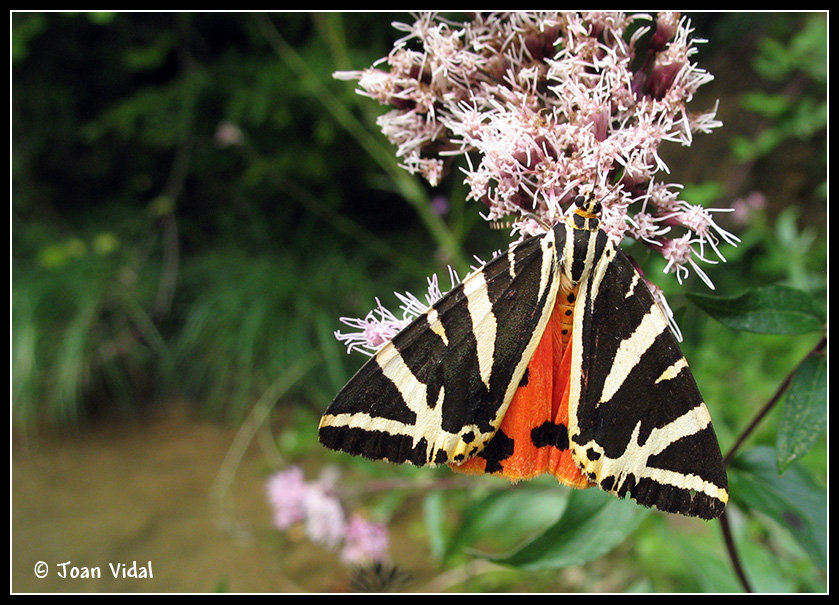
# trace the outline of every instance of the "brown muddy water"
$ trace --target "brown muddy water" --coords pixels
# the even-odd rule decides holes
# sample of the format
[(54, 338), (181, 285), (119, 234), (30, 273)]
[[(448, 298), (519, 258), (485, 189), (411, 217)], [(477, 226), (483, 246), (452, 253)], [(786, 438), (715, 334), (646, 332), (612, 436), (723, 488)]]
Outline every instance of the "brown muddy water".
[[(191, 418), (186, 413), (166, 413), (133, 422), (106, 422), (69, 437), (41, 438), (36, 446), (24, 446), (15, 438), (11, 448), (11, 592), (327, 592), (347, 590), (349, 573), (335, 554), (292, 534), (282, 534), (273, 528), (263, 486), (270, 467), (256, 442), (250, 444), (219, 498), (218, 479), (238, 431)], [(415, 568), (430, 565), (427, 543), (391, 528), (391, 550), (401, 550), (400, 558), (422, 576), (423, 572)], [(420, 590), (417, 584), (410, 583), (403, 589)]]

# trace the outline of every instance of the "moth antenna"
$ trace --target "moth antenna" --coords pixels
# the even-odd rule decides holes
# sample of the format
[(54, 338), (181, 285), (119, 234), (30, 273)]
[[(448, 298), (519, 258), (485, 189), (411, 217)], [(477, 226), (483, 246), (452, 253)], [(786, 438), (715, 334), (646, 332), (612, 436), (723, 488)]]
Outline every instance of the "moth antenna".
[(509, 229), (513, 227), (514, 221), (511, 219), (498, 219), (490, 222), (490, 229), (496, 230)]

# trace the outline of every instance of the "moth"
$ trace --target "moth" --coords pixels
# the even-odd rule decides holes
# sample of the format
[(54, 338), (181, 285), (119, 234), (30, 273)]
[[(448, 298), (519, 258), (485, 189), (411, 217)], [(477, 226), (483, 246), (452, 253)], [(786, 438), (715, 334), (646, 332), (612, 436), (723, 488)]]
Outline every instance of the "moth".
[(446, 464), (458, 472), (492, 474), (516, 481), (547, 473), (573, 488), (596, 486), (621, 498), (628, 496), (646, 507), (708, 519), (720, 516), (728, 499), (726, 471), (708, 410), (665, 315), (631, 261), (600, 227), (600, 203), (589, 196), (577, 198), (574, 212), (545, 233), (522, 241), (475, 271), (378, 350), (335, 397), (320, 421), (319, 440), (329, 448), (369, 458), (425, 466)]

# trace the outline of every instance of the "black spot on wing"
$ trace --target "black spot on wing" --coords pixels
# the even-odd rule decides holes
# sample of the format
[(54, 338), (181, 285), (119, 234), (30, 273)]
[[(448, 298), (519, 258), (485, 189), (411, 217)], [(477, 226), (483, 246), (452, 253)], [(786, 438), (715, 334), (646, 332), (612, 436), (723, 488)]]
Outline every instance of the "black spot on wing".
[(498, 430), (490, 441), (477, 455), (486, 461), (485, 472), (489, 474), (503, 471), (501, 463), (508, 458), (513, 455), (514, 445), (514, 440), (505, 434), (502, 430)]
[(569, 443), (567, 426), (565, 424), (546, 421), (541, 425), (531, 430), (531, 441), (536, 448), (552, 446), (561, 451), (569, 450)]

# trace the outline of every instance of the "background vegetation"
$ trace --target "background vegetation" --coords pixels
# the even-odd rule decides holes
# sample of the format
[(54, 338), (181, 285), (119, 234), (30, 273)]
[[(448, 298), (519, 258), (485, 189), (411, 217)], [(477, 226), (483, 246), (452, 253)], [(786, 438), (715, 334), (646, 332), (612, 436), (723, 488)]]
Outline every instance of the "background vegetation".
[[(364, 68), (386, 54), (399, 33), (389, 23), (411, 19), (407, 14), (15, 13), (12, 17), (12, 420), (14, 433), (27, 439), (80, 428), (101, 416), (132, 416), (187, 400), (197, 414), (222, 422), (241, 423), (259, 406), (281, 419), (276, 436), (283, 460), (339, 464), (359, 483), (381, 476), (403, 478), (401, 485), (442, 486), (447, 474), (373, 465), (326, 454), (316, 442), (317, 417), (362, 360), (346, 354), (333, 336), (340, 316), (364, 316), (377, 296), (395, 307), (390, 291), (422, 291), (426, 276), (506, 245), (504, 233), (486, 230), (477, 205), (464, 203), (459, 175), (452, 174), (434, 191), (401, 170), (374, 122), (379, 108), (330, 75), (336, 70)], [(480, 483), (481, 488), (430, 490), (421, 505), (424, 527), (441, 570), (460, 569), (480, 547), (512, 570), (475, 575), (460, 590), (706, 590), (823, 591), (826, 584), (826, 357), (809, 355), (823, 336), (826, 312), (826, 16), (822, 14), (691, 14), (698, 36), (709, 40), (695, 60), (716, 77), (696, 105), (719, 103), (725, 128), (667, 156), (675, 181), (685, 183), (688, 200), (719, 208), (739, 204), (725, 226), (743, 239), (740, 247), (723, 251), (730, 262), (710, 269), (716, 298), (700, 283), (689, 283), (690, 303), (676, 283), (659, 280), (678, 310), (688, 358), (709, 405), (725, 453), (744, 435), (748, 436), (731, 462), (732, 502), (728, 530), (744, 570), (738, 579), (716, 526), (680, 528), (674, 521), (537, 482), (511, 491)], [(406, 497), (391, 492), (356, 497), (386, 520)], [(626, 576), (616, 586), (596, 583), (611, 547)], [(589, 579), (580, 585), (554, 572), (586, 561)], [(603, 532), (621, 514), (624, 531), (605, 537)], [(432, 211), (433, 197), (444, 196), (446, 213)], [(747, 430), (769, 401), (769, 412)], [(793, 390), (779, 390), (789, 376)]]

